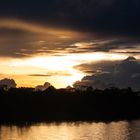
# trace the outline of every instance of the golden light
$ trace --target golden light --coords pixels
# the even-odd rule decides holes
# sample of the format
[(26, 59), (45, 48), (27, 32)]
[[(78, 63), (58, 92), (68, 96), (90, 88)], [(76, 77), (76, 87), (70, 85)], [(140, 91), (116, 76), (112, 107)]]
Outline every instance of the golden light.
[[(95, 52), (91, 53), (87, 53), (71, 54), (67, 54), (60, 56), (51, 56), (53, 55), (47, 56), (35, 56), (31, 58), (11, 59), (12, 58), (8, 58), (3, 61), (1, 58), (0, 65), (2, 70), (3, 68), (3, 72), (0, 77), (2, 78), (7, 77), (14, 78), (19, 86), (30, 86), (34, 87), (34, 86), (42, 84), (47, 81), (57, 88), (65, 87), (69, 85), (72, 85), (75, 81), (80, 80), (86, 75), (85, 73), (76, 69), (75, 66), (78, 65), (85, 63), (96, 62), (103, 60), (112, 60), (110, 61), (117, 60), (122, 60), (127, 58), (128, 56), (129, 55), (125, 54), (107, 53), (99, 52)], [(45, 75), (43, 76), (28, 76), (31, 75), (37, 75), (35, 74)]]
[[(39, 56), (37, 57), (26, 59), (18, 59), (15, 61), (14, 59), (9, 65), (10, 67), (14, 67), (15, 68), (15, 72), (18, 76), (16, 77), (19, 77), (19, 75), (24, 75), (25, 78), (26, 76), (26, 82), (33, 83), (28, 81), (33, 79), (40, 82), (37, 83), (39, 84), (42, 84), (47, 81), (54, 85), (56, 88), (65, 87), (68, 85), (72, 85), (75, 81), (82, 79), (82, 78), (84, 75), (84, 73), (79, 71), (79, 70), (74, 69), (74, 66), (78, 64), (79, 63), (75, 62), (74, 61), (63, 57), (55, 56), (43, 57)], [(31, 76), (33, 77), (29, 79), (27, 76), (28, 75), (32, 75), (35, 74), (44, 74), (44, 77), (40, 76), (41, 77)], [(45, 77), (46, 74), (51, 75)], [(36, 86), (33, 84), (35, 83), (34, 81), (32, 86)], [(24, 84), (25, 86), (25, 83)]]
[[(118, 60), (122, 60), (127, 58), (130, 55), (126, 53), (106, 52), (100, 52), (84, 51), (85, 48), (94, 47), (94, 42), (90, 41), (91, 36), (86, 33), (83, 33), (71, 30), (53, 27), (47, 26), (49, 25), (44, 26), (34, 23), (26, 22), (21, 20), (13, 19), (6, 19), (0, 18), (0, 28), (12, 29), (16, 29), (25, 31), (30, 32), (38, 36), (29, 37), (27, 41), (27, 46), (22, 46), (17, 52), (13, 52), (13, 56), (10, 54), (4, 58), (0, 57), (0, 67), (1, 69), (0, 78), (11, 78), (15, 79), (18, 86), (30, 86), (34, 87), (34, 86), (42, 84), (47, 81), (49, 82), (57, 88), (64, 87), (69, 86), (67, 85), (72, 85), (75, 81), (80, 80), (85, 76), (85, 73), (79, 70), (77, 70), (75, 66), (85, 63), (89, 63), (96, 62), (104, 60), (112, 60), (110, 61)], [(23, 53), (26, 58), (21, 57), (17, 58), (12, 58), (17, 55), (21, 56)], [(12, 47), (15, 44), (5, 44), (11, 47), (9, 53), (12, 51), (11, 45)], [(84, 52), (79, 53), (78, 50), (82, 50)], [(83, 42), (81, 41), (87, 39), (87, 41)], [(14, 51), (19, 48), (13, 48)], [(5, 53), (7, 50), (2, 49)], [(75, 49), (77, 51), (74, 53)], [(29, 44), (30, 48), (28, 48)], [(27, 55), (26, 53), (27, 50)]]
[(93, 52), (89, 53), (85, 53), (73, 54), (69, 54), (65, 57), (68, 59), (78, 63), (87, 63), (99, 61), (104, 60), (112, 60), (110, 61), (117, 60), (121, 60), (125, 59), (130, 55), (126, 54), (118, 54), (114, 53), (98, 52)]

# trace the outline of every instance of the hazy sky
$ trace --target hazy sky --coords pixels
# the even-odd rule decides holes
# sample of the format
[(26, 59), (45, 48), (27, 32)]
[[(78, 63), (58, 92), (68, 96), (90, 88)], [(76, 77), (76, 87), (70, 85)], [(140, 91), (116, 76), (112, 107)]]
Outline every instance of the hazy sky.
[[(112, 66), (125, 60), (129, 56), (133, 56), (138, 59), (140, 59), (140, 7), (140, 0), (29, 0), (20, 1), (18, 0), (1, 0), (0, 3), (0, 78), (14, 78), (18, 86), (35, 86), (39, 84), (43, 84), (45, 82), (49, 82), (57, 88), (64, 87), (68, 85), (72, 85), (75, 81), (80, 80), (87, 75), (104, 74), (109, 65), (112, 71)], [(131, 75), (139, 74), (139, 70)]]

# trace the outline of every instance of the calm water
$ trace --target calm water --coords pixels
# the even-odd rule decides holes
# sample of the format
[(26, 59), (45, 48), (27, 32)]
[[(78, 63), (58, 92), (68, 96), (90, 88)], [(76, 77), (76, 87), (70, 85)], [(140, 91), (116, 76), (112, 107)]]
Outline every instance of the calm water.
[(106, 124), (106, 123), (67, 123), (55, 124), (57, 123), (43, 124), (33, 125), (29, 127), (5, 126), (1, 126), (0, 129), (0, 140), (140, 140), (140, 120), (138, 121), (134, 121), (128, 122), (126, 121), (114, 122)]

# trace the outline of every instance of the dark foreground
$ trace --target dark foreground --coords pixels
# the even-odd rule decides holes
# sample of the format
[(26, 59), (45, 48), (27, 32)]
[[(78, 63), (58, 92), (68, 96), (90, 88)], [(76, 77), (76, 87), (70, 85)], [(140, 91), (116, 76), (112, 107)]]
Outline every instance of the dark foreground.
[(24, 122), (30, 123), (35, 122), (58, 121), (102, 121), (127, 120), (131, 120), (140, 118), (140, 97), (138, 92), (133, 92), (130, 88), (121, 90), (116, 88), (109, 89), (103, 90), (96, 90), (92, 91), (91, 89), (86, 89), (88, 90), (83, 92), (79, 91), (72, 92), (65, 90), (58, 90), (50, 88), (43, 92), (35, 92), (31, 89), (22, 88), (20, 89), (11, 89), (8, 91), (1, 90), (0, 97), (0, 123), (26, 123)]

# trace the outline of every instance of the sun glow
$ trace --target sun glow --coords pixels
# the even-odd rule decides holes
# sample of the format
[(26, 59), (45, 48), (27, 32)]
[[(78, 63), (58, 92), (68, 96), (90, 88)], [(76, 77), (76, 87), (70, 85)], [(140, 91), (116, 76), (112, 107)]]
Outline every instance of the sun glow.
[(33, 87), (39, 84), (43, 84), (45, 81), (49, 82), (57, 88), (65, 87), (69, 85), (72, 85), (75, 81), (80, 80), (86, 75), (85, 73), (81, 71), (76, 69), (75, 66), (80, 64), (85, 63), (95, 62), (103, 60), (119, 60), (127, 58), (127, 56), (122, 54), (104, 53), (98, 52), (95, 52), (91, 53), (87, 53), (71, 54), (67, 54), (60, 56), (51, 56), (53, 55), (47, 56), (35, 56), (31, 58), (21, 59), (13, 59), (15, 60), (9, 62), (9, 67), (10, 71), (6, 70), (6, 67), (5, 69), (5, 73), (13, 75), (17, 75), (15, 79), (17, 80), (18, 85), (27, 86), (25, 82), (21, 80), (22, 78), (20, 77), (24, 77), (25, 81), (31, 84), (27, 84), (30, 86), (34, 86)]
[[(41, 79), (42, 83), (47, 81), (54, 85), (56, 88), (65, 87), (68, 85), (72, 85), (75, 81), (82, 79), (83, 75), (84, 76), (86, 75), (82, 72), (78, 70), (74, 69), (74, 66), (78, 64), (75, 60), (75, 63), (74, 61), (67, 58), (54, 56), (47, 57), (43, 57), (39, 56), (37, 57), (35, 57), (27, 59), (22, 60), (22, 59), (11, 62), (10, 65), (12, 67), (16, 67), (15, 73), (19, 74), (17, 75), (23, 74), (27, 76), (27, 75), (31, 75), (33, 77), (30, 79), (33, 79), (37, 80), (38, 79), (36, 78)], [(45, 75), (38, 77), (34, 75), (38, 75), (36, 74)], [(26, 79), (26, 81), (29, 80), (29, 79)], [(31, 85), (34, 86), (36, 85)]]
[[(33, 22), (29, 22), (11, 18), (8, 19), (0, 18), (0, 27), (6, 34), (1, 34), (0, 45), (0, 67), (1, 69), (0, 74), (0, 78), (14, 78), (19, 88), (21, 86), (34, 87), (41, 84), (46, 82), (50, 82), (54, 86), (57, 88), (65, 87), (69, 85), (72, 85), (75, 81), (80, 80), (87, 74), (79, 70), (75, 67), (78, 65), (108, 60), (107, 61), (125, 60), (130, 54), (124, 53), (120, 49), (118, 54), (116, 50), (105, 52), (101, 52), (100, 49), (97, 51), (93, 49), (99, 46), (97, 44), (102, 44), (109, 43), (111, 40), (104, 41), (96, 40), (96, 35), (81, 32), (74, 30), (63, 28), (59, 28), (54, 26), (40, 24)], [(138, 58), (136, 53), (133, 57)], [(92, 39), (95, 37), (95, 40)]]

